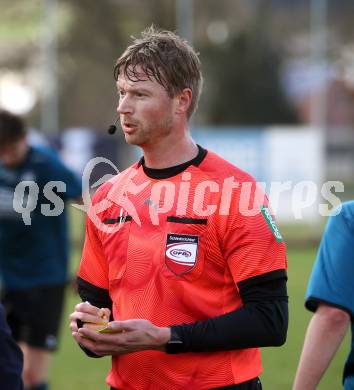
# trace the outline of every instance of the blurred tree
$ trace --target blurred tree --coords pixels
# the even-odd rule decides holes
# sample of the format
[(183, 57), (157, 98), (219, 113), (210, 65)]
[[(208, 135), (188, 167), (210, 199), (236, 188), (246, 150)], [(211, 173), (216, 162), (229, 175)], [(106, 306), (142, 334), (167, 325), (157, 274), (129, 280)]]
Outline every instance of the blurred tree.
[[(0, 25), (0, 48), (2, 49), (9, 45), (20, 45), (26, 43), (32, 43), (38, 37), (40, 16), (40, 4), (41, 0), (34, 0), (30, 1), (22, 0), (1, 0)], [(7, 59), (2, 56), (0, 60), (0, 64)]]
[(253, 125), (288, 124), (297, 123), (296, 115), (284, 95), (280, 83), (279, 74), (281, 59), (281, 54), (269, 37), (267, 25), (267, 6), (261, 6), (249, 27), (235, 34), (223, 44), (215, 45), (206, 45), (200, 50), (206, 76), (206, 90), (207, 94), (204, 99), (207, 114), (206, 121), (218, 125)]
[(104, 127), (113, 120), (115, 113), (115, 90), (112, 70), (115, 58), (121, 50), (122, 33), (119, 21), (119, 7), (108, 1), (84, 0), (62, 0), (70, 7), (71, 21), (65, 34), (60, 41), (60, 62), (59, 66), (61, 126), (88, 126), (98, 128)]
[[(297, 2), (289, 0), (246, 0), (242, 1), (226, 0), (194, 0), (194, 45), (201, 53), (206, 82), (196, 122), (219, 124), (246, 124), (293, 123), (297, 120), (283, 95), (278, 76), (280, 64), (286, 56), (279, 48), (290, 48), (294, 32), (309, 34), (308, 2), (304, 0)], [(130, 41), (130, 35), (136, 36), (146, 27), (153, 23), (160, 27), (175, 30), (176, 0), (58, 0), (58, 17), (60, 118), (60, 127), (83, 125), (104, 129), (115, 117), (116, 99), (112, 71), (115, 60)], [(3, 70), (13, 70), (26, 79), (27, 83), (40, 92), (42, 87), (41, 80), (40, 32), (43, 0), (1, 0), (0, 25), (0, 78)], [(351, 43), (353, 39), (353, 24), (350, 17), (353, 6), (353, 0), (330, 0), (329, 27), (337, 33), (332, 58), (337, 59), (342, 42)], [(228, 27), (227, 38), (224, 43), (213, 44), (207, 37), (208, 26), (215, 21), (221, 21)], [(31, 124), (39, 124), (39, 106), (31, 114)]]
[(129, 2), (124, 0), (117, 1), (103, 0), (99, 2), (95, 0), (62, 0), (70, 6), (71, 24), (60, 44), (60, 107), (62, 126), (80, 126), (85, 125), (97, 128), (104, 128), (114, 120), (117, 100), (113, 77), (113, 65), (130, 40), (130, 35), (138, 36), (140, 31), (152, 23), (165, 28), (174, 29), (174, 12), (171, 12), (172, 0), (151, 0), (147, 3), (142, 1), (133, 0)]

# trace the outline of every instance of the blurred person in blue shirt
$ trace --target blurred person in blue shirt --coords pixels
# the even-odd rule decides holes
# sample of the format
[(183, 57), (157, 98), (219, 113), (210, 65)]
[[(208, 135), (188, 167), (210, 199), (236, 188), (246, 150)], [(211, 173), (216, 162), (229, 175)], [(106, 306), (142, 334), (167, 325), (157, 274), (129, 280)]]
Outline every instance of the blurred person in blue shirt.
[(66, 210), (63, 203), (69, 199), (77, 199), (81, 197), (81, 183), (74, 173), (65, 166), (54, 151), (48, 148), (32, 146), (28, 143), (26, 126), (22, 118), (0, 109), (0, 272), (2, 288), (1, 299), (6, 309), (7, 319), (14, 337), (18, 342), (24, 354), (24, 371), (23, 376), (25, 388), (31, 390), (48, 390), (47, 377), (51, 354), (56, 349), (58, 332), (63, 307), (65, 286), (68, 280), (68, 255), (69, 243)]
[(305, 306), (311, 311), (315, 312), (308, 327), (294, 385), (293, 390), (312, 390), (316, 388), (340, 345), (350, 324), (352, 333), (351, 350), (346, 362), (343, 375), (343, 385), (345, 390), (354, 390), (354, 384), (354, 280), (354, 201), (343, 203), (341, 213), (330, 217), (321, 242), (316, 261), (313, 268), (308, 287)]

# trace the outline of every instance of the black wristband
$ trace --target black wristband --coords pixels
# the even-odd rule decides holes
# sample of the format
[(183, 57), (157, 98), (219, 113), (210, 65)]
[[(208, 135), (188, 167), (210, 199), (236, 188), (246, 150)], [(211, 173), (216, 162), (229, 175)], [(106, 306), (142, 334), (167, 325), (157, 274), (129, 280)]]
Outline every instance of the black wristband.
[(175, 354), (180, 353), (184, 351), (184, 344), (178, 333), (176, 331), (172, 325), (170, 328), (171, 332), (171, 336), (170, 340), (166, 343), (165, 349), (166, 353), (171, 354)]

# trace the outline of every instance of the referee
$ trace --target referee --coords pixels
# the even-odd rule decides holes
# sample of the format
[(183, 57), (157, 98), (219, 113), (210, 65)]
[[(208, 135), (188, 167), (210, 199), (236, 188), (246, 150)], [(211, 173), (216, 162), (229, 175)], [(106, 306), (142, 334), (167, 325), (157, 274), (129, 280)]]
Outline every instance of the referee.
[[(91, 357), (112, 356), (112, 367), (106, 381), (112, 389), (262, 389), (259, 377), (262, 371), (259, 347), (283, 345), (286, 338), (288, 318), (286, 259), (285, 246), (269, 207), (267, 198), (259, 189), (251, 176), (194, 142), (190, 135), (188, 121), (197, 106), (202, 84), (202, 78), (198, 56), (188, 44), (173, 33), (149, 28), (129, 46), (116, 63), (115, 74), (119, 96), (118, 112), (126, 143), (142, 148), (143, 157), (132, 166), (100, 187), (94, 196), (87, 220), (86, 238), (78, 274), (79, 293), (84, 302), (78, 304), (70, 317), (70, 327), (75, 340)], [(107, 327), (105, 318), (110, 316), (111, 321)], [(96, 332), (100, 325), (104, 332)]]

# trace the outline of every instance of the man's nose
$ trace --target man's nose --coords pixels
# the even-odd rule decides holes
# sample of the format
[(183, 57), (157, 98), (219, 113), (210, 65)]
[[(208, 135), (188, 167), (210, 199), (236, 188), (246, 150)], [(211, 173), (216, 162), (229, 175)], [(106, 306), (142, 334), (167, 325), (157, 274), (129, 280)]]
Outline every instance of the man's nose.
[(125, 96), (120, 98), (119, 103), (117, 109), (118, 114), (131, 114), (133, 110), (132, 103), (131, 105), (131, 101), (128, 96), (129, 95), (125, 95)]

